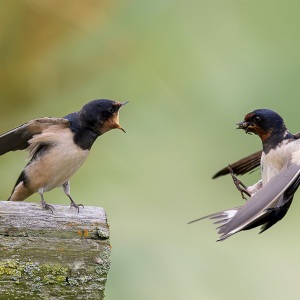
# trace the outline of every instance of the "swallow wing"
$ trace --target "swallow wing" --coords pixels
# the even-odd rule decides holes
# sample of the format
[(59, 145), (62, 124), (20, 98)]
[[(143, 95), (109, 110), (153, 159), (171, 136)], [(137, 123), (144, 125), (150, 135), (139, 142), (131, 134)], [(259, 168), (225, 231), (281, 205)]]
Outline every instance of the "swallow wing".
[(242, 206), (229, 209), (208, 215), (189, 222), (188, 224), (208, 218), (215, 220), (214, 224), (219, 224), (218, 231), (221, 235), (218, 241), (222, 241), (234, 234), (242, 230), (247, 230), (258, 226), (262, 226), (260, 233), (268, 229), (284, 217), (292, 202), (294, 194), (300, 184), (300, 151), (297, 153), (299, 157), (299, 165), (297, 162), (297, 158), (295, 163), (288, 162), (279, 173), (275, 176)]
[[(231, 164), (230, 165), (235, 175), (243, 175), (259, 167), (262, 153), (262, 151), (258, 151), (241, 159)], [(212, 178), (214, 179), (225, 175), (230, 174), (230, 172), (227, 166), (216, 173)], [(300, 132), (299, 132), (295, 134), (294, 135), (295, 139), (300, 139)]]
[[(230, 220), (220, 227), (219, 233), (222, 234), (219, 240), (223, 240), (240, 231), (252, 228), (257, 226), (262, 225), (261, 219), (263, 219), (265, 215), (269, 213), (269, 209), (277, 208), (283, 206), (292, 201), (291, 193), (295, 192), (295, 191), (299, 185), (300, 177), (300, 164), (288, 162), (279, 173), (275, 176), (252, 197), (239, 209)], [(283, 200), (281, 204), (277, 205), (282, 198), (283, 193), (287, 193), (287, 201)]]
[(46, 129), (54, 125), (58, 125), (64, 128), (69, 127), (69, 120), (62, 118), (53, 118), (46, 117), (42, 118), (36, 119), (30, 121), (7, 132), (1, 135), (0, 136), (0, 156), (8, 152), (13, 151), (26, 149), (29, 145), (29, 141), (32, 137), (41, 133)]
[[(259, 167), (262, 153), (262, 151), (258, 151), (231, 164), (230, 165), (235, 175), (242, 175), (248, 172), (253, 170), (258, 167)], [(230, 173), (228, 167), (226, 167), (216, 173), (212, 178), (214, 179), (218, 177), (226, 175)]]

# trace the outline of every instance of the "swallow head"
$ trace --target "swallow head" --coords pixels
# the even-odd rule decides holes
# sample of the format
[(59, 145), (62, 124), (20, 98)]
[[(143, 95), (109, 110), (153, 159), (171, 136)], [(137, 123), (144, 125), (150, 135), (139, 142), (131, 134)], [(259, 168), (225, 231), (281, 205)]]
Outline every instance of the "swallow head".
[(105, 99), (95, 100), (91, 101), (85, 105), (83, 107), (79, 113), (81, 117), (81, 119), (99, 135), (101, 135), (108, 131), (112, 129), (119, 129), (125, 132), (119, 123), (119, 112), (122, 107), (129, 102), (119, 102), (111, 100)]
[(283, 120), (280, 115), (273, 111), (268, 109), (258, 109), (248, 113), (245, 117), (243, 122), (237, 123), (237, 129), (243, 129), (247, 133), (251, 134), (255, 134), (259, 136), (263, 142), (268, 139), (271, 135), (284, 132), (287, 130)]

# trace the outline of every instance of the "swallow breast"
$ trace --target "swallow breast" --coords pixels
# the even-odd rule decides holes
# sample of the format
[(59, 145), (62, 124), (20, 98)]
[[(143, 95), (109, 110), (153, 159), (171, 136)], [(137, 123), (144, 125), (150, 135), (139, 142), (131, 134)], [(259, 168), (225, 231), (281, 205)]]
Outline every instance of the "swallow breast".
[[(281, 170), (286, 163), (292, 160), (293, 156), (300, 152), (300, 139), (296, 140), (285, 140), (279, 145), (274, 149), (270, 150), (266, 155), (263, 151), (261, 159), (261, 171), (262, 181), (263, 185), (264, 185)], [(299, 165), (300, 163), (300, 153), (299, 156)]]
[[(35, 136), (29, 141), (30, 145), (28, 149), (30, 153), (31, 160), (25, 169), (26, 176), (28, 179), (29, 188), (35, 192), (40, 190), (47, 191), (51, 190), (62, 185), (69, 180), (85, 161), (89, 153), (89, 150), (83, 150), (74, 143), (73, 138), (73, 134), (69, 128), (65, 128), (63, 129), (58, 126), (54, 126)], [(44, 144), (48, 144), (47, 150), (41, 155), (35, 155), (35, 153), (39, 147)]]

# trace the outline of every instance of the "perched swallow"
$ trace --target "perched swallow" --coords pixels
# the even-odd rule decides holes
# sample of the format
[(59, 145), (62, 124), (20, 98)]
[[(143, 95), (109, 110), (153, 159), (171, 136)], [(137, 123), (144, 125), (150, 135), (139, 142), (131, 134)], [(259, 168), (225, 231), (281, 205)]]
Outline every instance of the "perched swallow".
[(5, 133), (0, 136), (0, 156), (10, 151), (22, 150), (26, 149), (29, 153), (29, 161), (21, 173), (16, 183), (8, 200), (11, 201), (22, 201), (37, 192), (40, 194), (42, 207), (53, 212), (54, 208), (45, 202), (44, 197), (44, 193), (58, 187), (62, 186), (64, 192), (71, 201), (71, 207), (75, 208), (79, 211), (79, 206), (84, 206), (81, 204), (76, 204), (70, 196), (70, 179), (85, 161), (95, 140), (101, 135), (110, 130), (117, 128), (125, 131), (119, 124), (119, 110), (128, 102), (118, 102), (105, 99), (94, 100), (84, 105), (80, 111), (69, 114), (62, 118), (52, 118), (46, 117), (32, 120), (20, 126)]
[(262, 142), (263, 150), (255, 153), (231, 165), (230, 168), (223, 169), (215, 174), (213, 178), (234, 172), (236, 174), (243, 174), (254, 169), (260, 165), (261, 175), (261, 180), (252, 186), (246, 187), (244, 191), (252, 197), (242, 206), (221, 211), (190, 222), (190, 223), (207, 218), (218, 220), (214, 224), (220, 224), (218, 233), (221, 234), (219, 241), (221, 241), (240, 231), (254, 228), (262, 225), (260, 233), (268, 229), (284, 217), (288, 210), (292, 202), (295, 193), (300, 183), (300, 134), (293, 135), (287, 129), (281, 116), (275, 112), (267, 109), (259, 109), (249, 113), (245, 116), (244, 121), (237, 124), (237, 129), (242, 129), (247, 133), (252, 133), (258, 135)]

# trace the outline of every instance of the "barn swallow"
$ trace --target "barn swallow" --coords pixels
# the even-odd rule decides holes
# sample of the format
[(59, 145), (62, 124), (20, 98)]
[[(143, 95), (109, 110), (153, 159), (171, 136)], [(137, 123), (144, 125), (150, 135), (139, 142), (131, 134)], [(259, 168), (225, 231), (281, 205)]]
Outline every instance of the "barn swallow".
[(18, 178), (10, 196), (7, 201), (22, 201), (35, 193), (40, 193), (42, 208), (49, 210), (53, 213), (54, 207), (46, 203), (44, 199), (44, 193), (58, 187), (62, 187), (64, 192), (71, 201), (71, 207), (76, 208), (79, 213), (79, 208), (83, 204), (76, 204), (70, 195), (70, 179), (74, 174), (86, 160), (93, 144), (98, 137), (112, 129), (120, 129), (125, 132), (119, 123), (119, 110), (128, 102), (120, 102), (104, 99), (91, 101), (83, 106), (80, 111), (71, 113), (62, 118), (52, 118), (46, 117), (32, 120), (1, 135), (0, 138), (0, 155), (13, 151), (26, 149), (29, 153), (29, 161)]
[(255, 134), (259, 136), (262, 142), (262, 151), (257, 152), (231, 165), (231, 168), (223, 169), (214, 175), (214, 178), (233, 172), (236, 174), (243, 174), (254, 169), (260, 165), (261, 176), (261, 180), (254, 185), (249, 187), (245, 187), (245, 191), (252, 197), (242, 206), (229, 209), (208, 215), (190, 222), (190, 223), (207, 218), (216, 219), (215, 224), (219, 224), (219, 241), (223, 241), (232, 235), (243, 230), (248, 230), (262, 225), (260, 233), (268, 229), (282, 219), (286, 214), (292, 202), (294, 195), (300, 183), (300, 134), (291, 134), (286, 127), (284, 122), (281, 116), (275, 112), (267, 109), (259, 109), (251, 112), (246, 115), (243, 121), (237, 124), (237, 129), (241, 129), (250, 134)]

